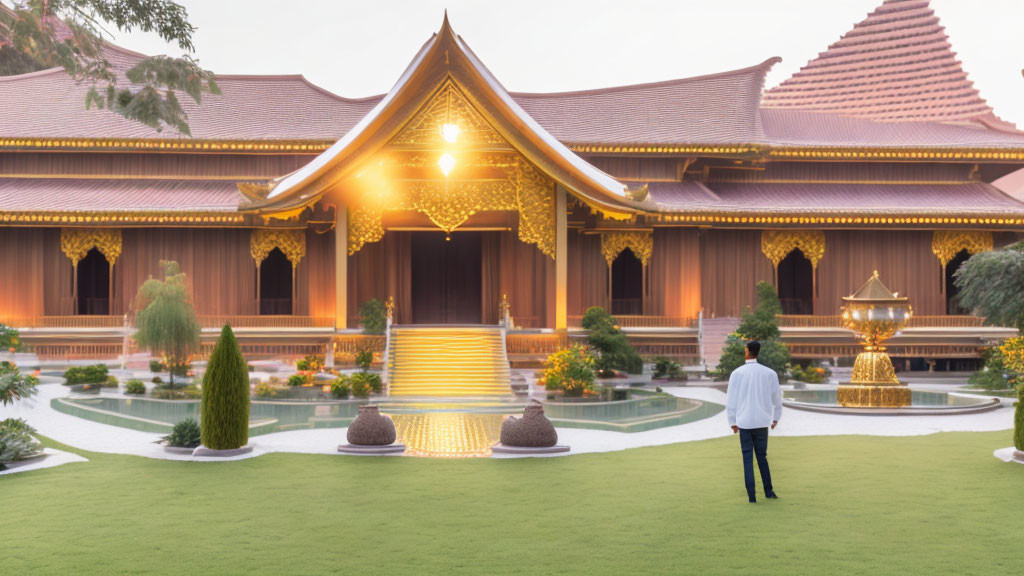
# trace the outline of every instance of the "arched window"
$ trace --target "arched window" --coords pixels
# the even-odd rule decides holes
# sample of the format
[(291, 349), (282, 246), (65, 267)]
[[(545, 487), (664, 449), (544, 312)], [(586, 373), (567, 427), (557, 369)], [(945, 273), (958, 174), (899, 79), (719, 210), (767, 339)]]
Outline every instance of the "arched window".
[(77, 314), (84, 315), (108, 315), (110, 311), (110, 266), (105, 256), (97, 248), (92, 248), (77, 265)]
[(641, 262), (629, 248), (621, 251), (613, 262), (611, 268), (611, 313), (621, 315), (643, 315), (644, 268)]
[(264, 315), (287, 315), (292, 314), (292, 307), (293, 271), (291, 263), (279, 248), (273, 248), (262, 262), (259, 268), (259, 314)]
[(954, 275), (961, 265), (969, 259), (971, 254), (966, 250), (960, 250), (953, 259), (948, 262), (945, 268), (945, 284), (946, 306), (946, 313), (950, 315), (956, 315), (969, 314), (969, 311), (962, 308), (958, 300), (959, 290), (955, 284)]
[(778, 293), (784, 314), (795, 314), (808, 315), (814, 313), (813, 306), (814, 273), (811, 261), (805, 257), (801, 249), (794, 249), (778, 264)]

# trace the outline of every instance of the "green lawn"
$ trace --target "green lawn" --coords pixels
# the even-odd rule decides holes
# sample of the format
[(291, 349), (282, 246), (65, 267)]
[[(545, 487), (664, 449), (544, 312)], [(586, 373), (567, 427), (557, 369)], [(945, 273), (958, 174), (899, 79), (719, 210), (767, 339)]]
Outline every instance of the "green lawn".
[(449, 461), (408, 458), (383, 459), (333, 456), (272, 455), (231, 463), (186, 463), (87, 453), (90, 461), (0, 478), (0, 574), (163, 574), (186, 575), (211, 574), (617, 574), (1021, 574), (1024, 569), (1024, 466), (1001, 463), (991, 451), (1011, 444), (1010, 432), (952, 433), (907, 438), (828, 437), (772, 439), (769, 451), (781, 500), (748, 505), (742, 483), (738, 443), (736, 437), (606, 454), (549, 459)]

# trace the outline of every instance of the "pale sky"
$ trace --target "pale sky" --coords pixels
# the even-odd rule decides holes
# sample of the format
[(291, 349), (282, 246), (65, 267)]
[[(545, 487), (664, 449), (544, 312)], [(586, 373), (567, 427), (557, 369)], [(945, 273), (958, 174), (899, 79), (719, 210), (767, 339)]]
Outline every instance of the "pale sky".
[[(356, 97), (387, 92), (423, 43), (440, 27), (445, 7), (455, 29), (509, 90), (542, 92), (585, 89), (694, 76), (750, 66), (776, 55), (784, 59), (768, 76), (768, 87), (780, 83), (872, 11), (883, 0), (407, 0), (399, 1), (369, 0), (182, 0), (198, 30), (195, 38), (196, 54), (204, 67), (226, 74), (302, 74), (316, 84), (342, 96)], [(1024, 128), (1024, 33), (1024, 0), (931, 0), (971, 80), (1000, 116)], [(151, 35), (131, 34), (116, 39), (123, 46), (149, 54), (176, 52)]]

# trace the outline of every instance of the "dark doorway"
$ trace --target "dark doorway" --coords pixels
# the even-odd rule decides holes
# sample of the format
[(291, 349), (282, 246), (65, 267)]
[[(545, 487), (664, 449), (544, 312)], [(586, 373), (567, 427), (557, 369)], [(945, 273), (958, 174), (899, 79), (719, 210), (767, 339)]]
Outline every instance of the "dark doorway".
[(106, 258), (99, 250), (93, 247), (78, 264), (77, 281), (77, 313), (81, 315), (108, 315), (110, 311), (110, 267)]
[(784, 314), (813, 315), (813, 268), (811, 263), (799, 249), (795, 249), (778, 264), (778, 293)]
[(953, 259), (947, 263), (945, 270), (946, 313), (950, 315), (959, 315), (970, 314), (960, 304), (958, 299), (959, 291), (955, 284), (954, 276), (960, 266), (970, 258), (970, 254), (965, 250), (961, 250)]
[(259, 269), (260, 294), (259, 309), (260, 315), (290, 315), (292, 311), (292, 265), (280, 249), (274, 248), (263, 261)]
[(611, 284), (612, 298), (612, 308), (611, 313), (617, 315), (643, 315), (643, 266), (641, 262), (634, 254), (631, 249), (624, 249), (613, 262), (611, 270), (612, 280)]
[(481, 232), (455, 232), (447, 240), (443, 233), (414, 232), (411, 239), (411, 303), (413, 324), (478, 324), (482, 322), (482, 265)]

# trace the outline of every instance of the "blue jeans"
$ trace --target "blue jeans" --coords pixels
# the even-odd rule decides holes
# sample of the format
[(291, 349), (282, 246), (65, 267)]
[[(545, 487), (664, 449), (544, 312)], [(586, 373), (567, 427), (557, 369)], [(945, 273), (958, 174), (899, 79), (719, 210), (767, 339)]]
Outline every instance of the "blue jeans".
[(749, 498), (755, 498), (755, 481), (753, 471), (753, 456), (756, 456), (765, 494), (769, 495), (773, 493), (773, 489), (769, 467), (766, 456), (769, 432), (768, 428), (747, 429), (739, 428), (739, 434), (743, 459), (745, 484)]

